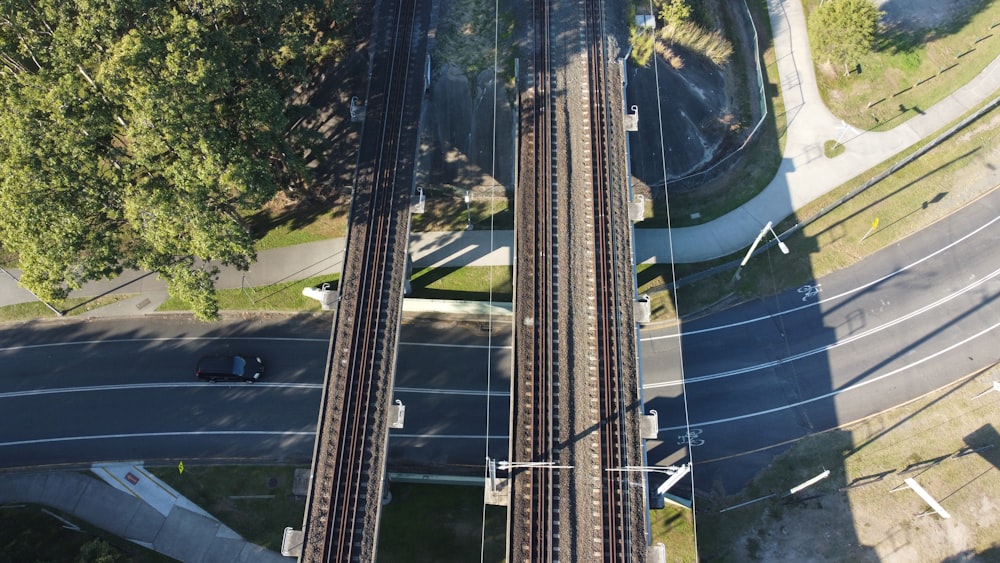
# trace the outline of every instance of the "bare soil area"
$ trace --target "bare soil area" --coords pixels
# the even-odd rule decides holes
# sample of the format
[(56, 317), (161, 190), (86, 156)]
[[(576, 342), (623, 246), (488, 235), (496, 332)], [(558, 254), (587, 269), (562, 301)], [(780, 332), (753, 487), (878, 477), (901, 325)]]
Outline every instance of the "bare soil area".
[[(842, 429), (814, 436), (797, 444), (760, 475), (741, 500), (726, 499), (727, 507), (777, 491), (777, 496), (752, 505), (720, 513), (721, 504), (706, 514), (699, 513), (700, 555), (703, 559), (738, 561), (858, 561), (915, 562), (1000, 561), (1000, 434), (995, 426), (1000, 418), (1000, 392), (990, 390), (1000, 374), (997, 366), (903, 406)], [(811, 477), (820, 457), (832, 475), (793, 497), (781, 498), (785, 490)], [(948, 519), (933, 513), (926, 502), (903, 480), (913, 479), (950, 514)]]

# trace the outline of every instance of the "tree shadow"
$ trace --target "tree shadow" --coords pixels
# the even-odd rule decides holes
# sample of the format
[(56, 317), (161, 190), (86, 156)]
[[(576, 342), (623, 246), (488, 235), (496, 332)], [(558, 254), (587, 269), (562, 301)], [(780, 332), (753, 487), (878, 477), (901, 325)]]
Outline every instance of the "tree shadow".
[(912, 52), (925, 43), (937, 40), (961, 32), (977, 14), (989, 7), (989, 0), (966, 0), (962, 2), (945, 2), (935, 3), (938, 9), (928, 14), (919, 7), (914, 7), (912, 0), (888, 0), (879, 7), (885, 14), (882, 19), (882, 32), (877, 35), (875, 47), (876, 51), (898, 54)]

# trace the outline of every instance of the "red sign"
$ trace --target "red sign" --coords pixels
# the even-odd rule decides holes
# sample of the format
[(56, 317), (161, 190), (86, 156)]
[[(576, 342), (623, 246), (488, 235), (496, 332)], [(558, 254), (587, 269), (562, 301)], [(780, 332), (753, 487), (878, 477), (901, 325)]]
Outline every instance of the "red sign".
[(130, 472), (128, 472), (125, 476), (126, 480), (133, 485), (135, 485), (139, 482), (139, 478)]

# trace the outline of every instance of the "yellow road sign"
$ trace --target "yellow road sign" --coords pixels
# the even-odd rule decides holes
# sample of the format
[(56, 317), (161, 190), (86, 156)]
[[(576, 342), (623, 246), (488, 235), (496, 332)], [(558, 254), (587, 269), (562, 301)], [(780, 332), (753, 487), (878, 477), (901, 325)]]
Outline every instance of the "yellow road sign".
[(180, 474), (183, 474), (184, 470), (184, 466), (183, 461), (180, 461), (178, 464), (178, 470)]

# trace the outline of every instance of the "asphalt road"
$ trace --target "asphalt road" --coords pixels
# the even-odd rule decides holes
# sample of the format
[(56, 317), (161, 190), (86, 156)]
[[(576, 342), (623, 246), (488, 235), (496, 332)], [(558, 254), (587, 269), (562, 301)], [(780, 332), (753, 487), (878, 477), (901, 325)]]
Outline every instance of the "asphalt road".
[[(676, 328), (641, 331), (645, 407), (659, 411), (660, 440), (649, 443), (648, 464), (673, 465), (694, 458), (696, 490), (725, 492), (738, 490), (792, 441), (807, 434), (842, 425), (906, 401), (1000, 360), (998, 292), (1000, 288), (1000, 194), (997, 190), (950, 218), (850, 268), (801, 288), (682, 324), (680, 338)], [(0, 467), (83, 463), (121, 459), (307, 461), (311, 455), (329, 336), (329, 318), (272, 316), (235, 317), (211, 326), (176, 317), (7, 324), (0, 331)], [(406, 405), (405, 428), (390, 433), (389, 462), (393, 471), (442, 467), (478, 473), (486, 456), (506, 460), (508, 447), (511, 326), (506, 322), (494, 324), (491, 332), (481, 323), (444, 323), (409, 318), (400, 334), (395, 396)], [(198, 355), (239, 352), (262, 356), (267, 364), (266, 380), (254, 385), (206, 384), (193, 380)], [(780, 267), (781, 254), (757, 257)], [(685, 395), (679, 382), (683, 374), (687, 382)]]
[[(0, 467), (70, 464), (117, 460), (209, 461), (242, 460), (307, 462), (312, 454), (330, 327), (330, 318), (258, 316), (232, 318), (210, 325), (176, 317), (79, 321), (52, 321), (4, 325), (0, 333)], [(491, 335), (480, 323), (433, 323), (410, 320), (403, 325), (399, 348), (396, 396), (407, 406), (405, 428), (390, 436), (390, 465), (483, 465), (486, 434), (500, 436), (490, 444), (505, 454), (509, 407), (509, 324), (495, 324)], [(210, 384), (195, 380), (194, 367), (199, 355), (237, 353), (261, 355), (267, 366), (264, 380), (254, 384)], [(486, 429), (486, 405), (490, 405), (490, 433)]]
[[(803, 287), (746, 304), (709, 317), (683, 323), (679, 339), (675, 329), (641, 331), (646, 409), (658, 410), (662, 442), (650, 444), (648, 463), (666, 465), (688, 461), (688, 442), (695, 465), (695, 490), (735, 493), (795, 439), (814, 432), (837, 427), (897, 405), (1000, 361), (1000, 307), (997, 298), (1000, 287), (1000, 191), (993, 192), (954, 216), (874, 255), (868, 260)], [(780, 269), (781, 253), (755, 258), (770, 261)], [(686, 387), (682, 390), (678, 344), (682, 350)]]

